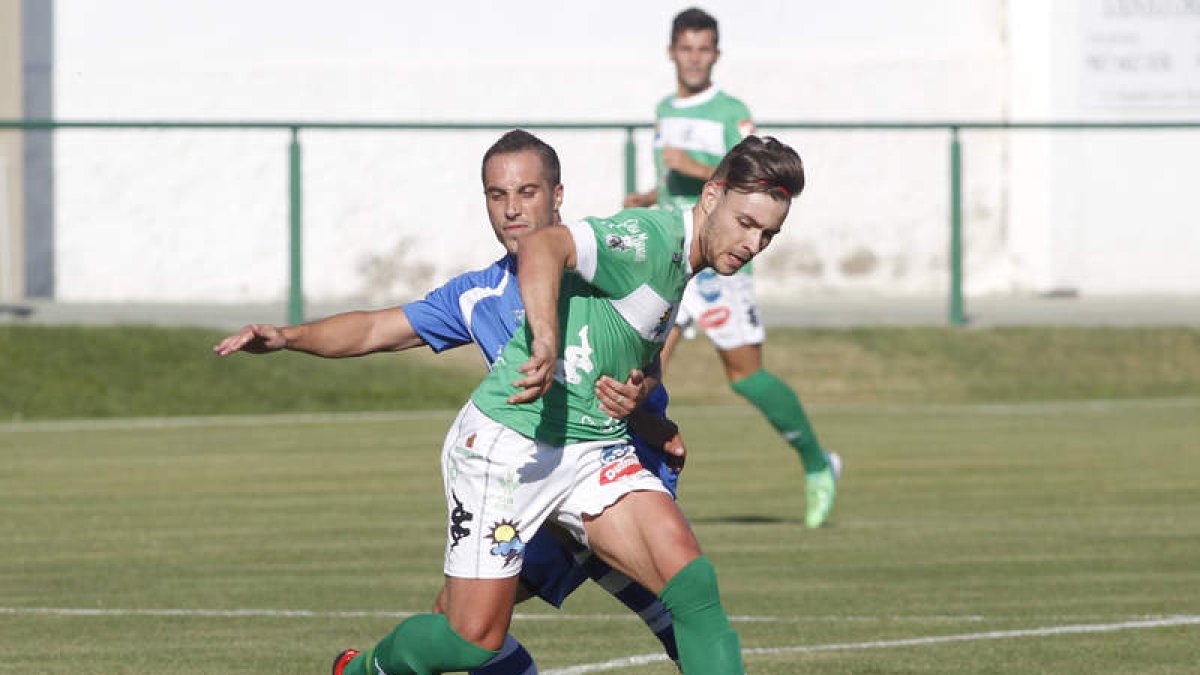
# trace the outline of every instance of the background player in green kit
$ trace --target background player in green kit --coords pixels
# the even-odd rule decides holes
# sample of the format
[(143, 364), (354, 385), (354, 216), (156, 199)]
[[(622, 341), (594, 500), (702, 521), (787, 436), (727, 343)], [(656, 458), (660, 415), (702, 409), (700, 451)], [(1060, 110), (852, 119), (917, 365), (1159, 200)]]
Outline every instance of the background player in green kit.
[[(763, 368), (762, 345), (766, 337), (758, 313), (751, 266), (747, 265), (737, 274), (726, 277), (708, 271), (698, 274), (687, 289), (677, 321), (677, 326), (663, 353), (664, 366), (681, 331), (699, 324), (716, 346), (732, 389), (756, 406), (799, 454), (806, 474), (806, 526), (813, 528), (823, 525), (833, 510), (841, 461), (837, 454), (824, 451), (794, 389)], [(658, 207), (671, 210), (685, 210), (694, 205), (703, 187), (727, 151), (755, 130), (747, 106), (712, 84), (712, 70), (720, 54), (718, 26), (713, 16), (695, 7), (679, 13), (673, 20), (669, 55), (676, 67), (677, 91), (657, 105), (654, 150), (657, 179), (655, 190), (627, 195), (625, 207)]]
[(442, 447), (443, 474), (449, 526), (445, 552), (446, 614), (421, 614), (408, 619), (372, 648), (340, 667), (341, 675), (404, 675), (474, 669), (494, 656), (509, 628), (526, 539), (546, 521), (557, 523), (611, 565), (657, 594), (674, 618), (681, 668), (686, 675), (743, 675), (740, 644), (720, 602), (715, 571), (673, 499), (657, 477), (642, 467), (628, 442), (624, 421), (610, 418), (598, 404), (595, 381), (652, 361), (664, 344), (690, 275), (709, 266), (721, 274), (733, 274), (764, 249), (781, 229), (793, 199), (804, 186), (804, 170), (796, 152), (776, 140), (751, 137), (731, 149), (691, 210), (627, 209), (610, 218), (590, 218), (565, 227), (545, 228), (522, 238), (517, 279), (526, 312), (524, 321), (454, 422)]

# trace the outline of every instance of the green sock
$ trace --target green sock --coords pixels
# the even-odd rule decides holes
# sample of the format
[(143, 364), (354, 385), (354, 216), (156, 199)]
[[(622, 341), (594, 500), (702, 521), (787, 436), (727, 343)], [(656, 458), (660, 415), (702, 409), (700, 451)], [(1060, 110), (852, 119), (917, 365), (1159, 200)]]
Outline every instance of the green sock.
[(373, 648), (354, 658), (344, 669), (344, 675), (376, 675), (376, 667), (371, 665), (372, 660), (387, 675), (430, 675), (434, 673), (472, 670), (491, 660), (498, 652), (484, 649), (464, 639), (455, 632), (444, 614), (420, 614), (405, 620)]
[(731, 384), (733, 390), (748, 400), (763, 413), (771, 424), (792, 446), (799, 454), (806, 473), (814, 473), (828, 469), (828, 463), (814, 430), (794, 390), (784, 382), (764, 369), (760, 369), (748, 376)]
[(745, 675), (738, 636), (731, 627), (720, 602), (715, 569), (707, 557), (699, 556), (670, 579), (659, 596), (672, 615), (682, 671), (688, 675)]

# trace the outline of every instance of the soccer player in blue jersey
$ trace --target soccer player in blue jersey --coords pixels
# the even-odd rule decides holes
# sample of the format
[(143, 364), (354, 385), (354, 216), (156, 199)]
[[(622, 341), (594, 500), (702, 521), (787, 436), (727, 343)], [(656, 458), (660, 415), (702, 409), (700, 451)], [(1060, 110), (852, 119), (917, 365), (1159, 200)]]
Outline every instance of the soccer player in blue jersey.
[[(490, 369), (521, 322), (524, 310), (516, 279), (516, 258), (521, 237), (545, 227), (561, 225), (558, 212), (563, 196), (558, 158), (553, 148), (528, 132), (515, 130), (504, 135), (483, 155), (482, 174), (487, 210), (494, 232), (507, 254), (485, 268), (459, 275), (416, 302), (382, 310), (349, 312), (297, 326), (250, 325), (219, 343), (214, 351), (223, 356), (239, 351), (263, 353), (286, 349), (328, 357), (343, 357), (402, 350), (427, 345), (436, 352), (469, 344), (477, 345)], [(645, 620), (672, 660), (677, 658), (671, 615), (653, 593), (610, 567), (575, 540), (543, 526), (526, 545), (518, 600), (537, 595), (556, 607), (589, 576)], [(684, 448), (675, 428), (665, 419), (666, 391), (636, 370), (625, 383), (604, 377), (596, 390), (609, 415), (630, 418), (631, 427), (651, 441), (634, 438), (640, 463), (656, 473), (673, 494)], [(530, 655), (510, 634), (496, 658), (474, 671), (483, 675), (524, 675), (537, 672)], [(445, 611), (445, 588), (435, 604), (435, 611)], [(465, 530), (483, 525), (465, 520), (457, 525)], [(649, 444), (679, 453), (669, 458)]]

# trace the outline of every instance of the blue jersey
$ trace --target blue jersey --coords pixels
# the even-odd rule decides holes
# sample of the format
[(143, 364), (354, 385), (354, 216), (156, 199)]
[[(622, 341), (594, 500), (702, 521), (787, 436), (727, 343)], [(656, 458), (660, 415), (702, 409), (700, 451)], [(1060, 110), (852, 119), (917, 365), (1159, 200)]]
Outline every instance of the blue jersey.
[(507, 255), (483, 269), (462, 274), (427, 294), (424, 299), (405, 304), (402, 308), (414, 330), (436, 352), (473, 343), (481, 350), (489, 369), (524, 319), (524, 309), (517, 283), (515, 258)]

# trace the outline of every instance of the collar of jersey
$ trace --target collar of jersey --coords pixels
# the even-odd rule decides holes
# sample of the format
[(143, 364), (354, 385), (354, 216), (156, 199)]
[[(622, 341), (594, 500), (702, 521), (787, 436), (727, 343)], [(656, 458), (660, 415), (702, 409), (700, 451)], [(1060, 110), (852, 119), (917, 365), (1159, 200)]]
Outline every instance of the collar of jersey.
[(705, 104), (711, 100), (717, 94), (720, 89), (714, 84), (707, 89), (697, 94), (684, 98), (675, 97), (670, 101), (673, 108), (690, 108)]
[(693, 209), (689, 207), (683, 210), (684, 237), (683, 254), (686, 274), (690, 277), (694, 274), (690, 260), (690, 254), (694, 230), (693, 217)]

